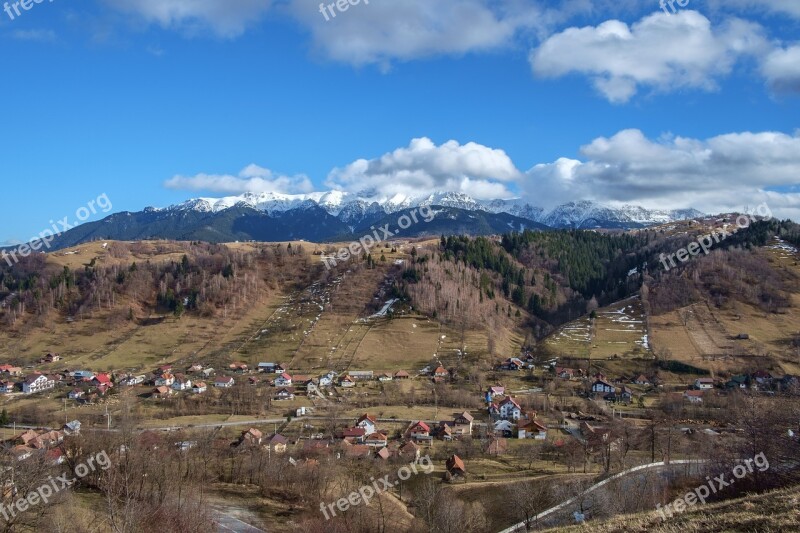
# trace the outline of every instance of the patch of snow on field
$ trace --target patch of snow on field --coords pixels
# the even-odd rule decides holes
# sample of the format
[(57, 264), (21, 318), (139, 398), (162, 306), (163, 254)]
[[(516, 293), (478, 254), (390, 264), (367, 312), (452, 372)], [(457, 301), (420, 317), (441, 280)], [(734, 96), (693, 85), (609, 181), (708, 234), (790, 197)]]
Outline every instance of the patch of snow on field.
[(377, 313), (369, 317), (371, 318), (378, 318), (385, 317), (392, 306), (399, 300), (397, 299), (391, 299), (385, 303), (384, 307)]

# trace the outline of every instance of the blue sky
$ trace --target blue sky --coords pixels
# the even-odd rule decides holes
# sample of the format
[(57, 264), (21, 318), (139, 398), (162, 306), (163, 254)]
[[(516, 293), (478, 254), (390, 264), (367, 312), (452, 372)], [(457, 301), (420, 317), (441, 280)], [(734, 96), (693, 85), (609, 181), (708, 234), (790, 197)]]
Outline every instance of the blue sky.
[(456, 188), (475, 197), (522, 196), (541, 206), (585, 198), (609, 204), (635, 203), (651, 207), (694, 207), (712, 212), (767, 202), (776, 214), (800, 219), (800, 97), (800, 3), (790, 0), (693, 1), (668, 15), (653, 1), (416, 0), (360, 2), (327, 23), (312, 0), (46, 0), (16, 17), (0, 11), (0, 69), (6, 81), (0, 131), (4, 153), (0, 165), (5, 201), (0, 214), (0, 242), (23, 241), (105, 193), (117, 211), (166, 206), (199, 196), (221, 197), (247, 191), (297, 193), (334, 188), (356, 192), (367, 190), (386, 195)]

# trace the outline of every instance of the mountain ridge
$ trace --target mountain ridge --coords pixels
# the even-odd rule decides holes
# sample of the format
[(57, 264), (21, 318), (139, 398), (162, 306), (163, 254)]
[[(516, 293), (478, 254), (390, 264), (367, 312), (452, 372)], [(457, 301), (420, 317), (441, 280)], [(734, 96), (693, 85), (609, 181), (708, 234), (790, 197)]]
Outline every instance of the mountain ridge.
[(328, 191), (302, 194), (262, 193), (248, 193), (220, 198), (198, 198), (170, 206), (165, 210), (184, 211), (217, 212), (236, 206), (246, 206), (270, 215), (317, 206), (349, 225), (356, 226), (368, 219), (375, 219), (410, 208), (434, 205), (462, 209), (468, 211), (484, 211), (494, 214), (504, 213), (558, 229), (567, 228), (622, 228), (627, 229), (700, 217), (703, 213), (692, 208), (669, 210), (652, 210), (636, 205), (625, 205), (615, 208), (587, 200), (565, 203), (547, 211), (542, 207), (533, 205), (522, 198), (477, 200), (463, 193), (441, 191), (429, 194), (416, 196), (401, 194), (390, 196), (380, 196), (367, 192), (355, 194), (338, 191)]

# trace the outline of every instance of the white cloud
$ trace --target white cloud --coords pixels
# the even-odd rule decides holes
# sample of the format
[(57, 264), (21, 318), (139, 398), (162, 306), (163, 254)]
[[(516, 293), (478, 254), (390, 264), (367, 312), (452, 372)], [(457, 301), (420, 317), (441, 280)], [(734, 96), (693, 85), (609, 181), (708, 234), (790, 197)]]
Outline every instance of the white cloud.
[(165, 28), (173, 28), (192, 34), (199, 34), (209, 29), (219, 37), (232, 38), (239, 36), (251, 25), (259, 20), (270, 7), (273, 0), (102, 0), (108, 5), (120, 11), (137, 15), (150, 23), (156, 23)]
[(217, 193), (237, 195), (249, 192), (259, 193), (264, 192), (270, 192), (290, 194), (310, 192), (314, 189), (310, 180), (305, 175), (292, 176), (276, 175), (268, 169), (252, 164), (243, 169), (237, 176), (200, 173), (194, 176), (186, 176), (178, 175), (166, 181), (164, 185), (168, 188), (179, 190), (206, 191)]
[[(394, 60), (404, 61), (439, 55), (455, 55), (496, 49), (509, 46), (519, 31), (525, 29), (542, 33), (550, 25), (573, 12), (571, 8), (550, 9), (538, 7), (538, 3), (527, 0), (405, 0), (397, 1), (371, 0), (367, 5), (363, 1), (332, 18), (329, 11), (327, 21), (321, 12), (319, 0), (293, 0), (289, 6), (291, 14), (310, 30), (315, 47), (328, 58), (357, 66), (376, 64), (388, 68)], [(577, 11), (584, 10), (587, 6), (576, 6)]]
[(395, 150), (376, 159), (360, 159), (340, 169), (333, 169), (328, 178), (327, 186), (355, 193), (368, 192), (372, 195), (392, 196), (398, 194), (417, 196), (438, 191), (449, 191), (462, 192), (479, 199), (499, 198), (512, 196), (504, 182), (513, 182), (522, 175), (505, 152), (472, 142), (462, 145), (455, 141), (449, 141), (439, 146), (427, 138), (413, 139), (408, 147)]
[(520, 184), (530, 199), (547, 198), (552, 205), (575, 199), (588, 199), (611, 204), (635, 203), (654, 208), (683, 208), (691, 206), (709, 212), (721, 212), (769, 201), (773, 208), (783, 210), (783, 215), (800, 221), (800, 195), (768, 191), (777, 187), (785, 188), (800, 183), (800, 131), (793, 136), (777, 132), (733, 133), (702, 140), (679, 137), (667, 137), (658, 141), (649, 140), (640, 130), (623, 130), (610, 138), (598, 138), (580, 149), (585, 161), (561, 159), (553, 163), (532, 167)]
[(717, 79), (729, 74), (738, 58), (743, 55), (763, 53), (769, 47), (760, 25), (733, 18), (715, 29), (708, 19), (696, 11), (684, 10), (673, 16), (660, 12), (647, 16), (630, 26), (618, 20), (607, 21), (597, 26), (572, 27), (550, 37), (531, 52), (530, 61), (535, 75), (544, 78), (559, 78), (574, 72), (591, 78), (597, 90), (613, 103), (626, 103), (642, 86), (665, 92), (683, 88), (693, 88), (711, 91), (717, 88)]
[(777, 92), (800, 92), (800, 45), (796, 45), (788, 48), (775, 50), (766, 57), (762, 65), (762, 72), (772, 89)]

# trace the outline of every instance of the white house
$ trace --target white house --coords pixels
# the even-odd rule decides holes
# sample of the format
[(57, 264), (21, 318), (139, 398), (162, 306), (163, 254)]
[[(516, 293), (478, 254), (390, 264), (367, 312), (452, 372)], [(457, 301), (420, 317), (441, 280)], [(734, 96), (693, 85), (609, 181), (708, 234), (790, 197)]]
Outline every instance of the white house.
[(703, 391), (693, 390), (688, 390), (683, 393), (683, 397), (691, 403), (703, 403)]
[(207, 387), (206, 383), (201, 381), (202, 382), (195, 382), (192, 387), (192, 392), (196, 394), (201, 394), (207, 391)]
[(513, 429), (513, 424), (508, 420), (497, 420), (494, 425), (494, 433), (504, 435), (502, 434), (511, 433)]
[(522, 439), (529, 438), (533, 438), (537, 440), (546, 440), (548, 428), (534, 420), (524, 425), (520, 425), (518, 429), (518, 438)]
[(506, 397), (499, 405), (499, 411), (500, 417), (504, 419), (517, 420), (521, 417), (521, 407), (515, 400), (510, 397)]
[(292, 385), (292, 378), (289, 374), (284, 372), (276, 378), (274, 383), (276, 387), (287, 387)]
[(711, 378), (698, 378), (695, 382), (695, 387), (700, 390), (709, 390), (714, 388), (714, 380)]
[(167, 373), (162, 374), (162, 375), (155, 379), (154, 383), (156, 387), (164, 386), (168, 387), (172, 386), (175, 380), (174, 375)]
[(30, 376), (23, 382), (22, 389), (24, 394), (32, 394), (51, 389), (55, 386), (55, 381), (44, 375), (37, 375), (35, 374)]
[(190, 379), (183, 377), (179, 377), (174, 380), (172, 386), (173, 390), (180, 391), (184, 391), (189, 389), (192, 387), (192, 383)]
[(356, 383), (349, 375), (345, 375), (347, 376), (344, 376), (340, 379), (339, 384), (342, 387), (347, 387), (345, 388), (355, 387)]
[(214, 386), (224, 388), (230, 388), (234, 385), (235, 381), (233, 377), (224, 376), (222, 377), (218, 377), (215, 379)]
[(75, 389), (71, 391), (70, 391), (68, 395), (69, 400), (70, 399), (79, 399), (84, 397), (85, 393), (83, 390), (79, 389)]
[(356, 427), (360, 427), (365, 429), (367, 435), (375, 433), (376, 429), (376, 418), (368, 414), (364, 414), (359, 418), (357, 422)]

